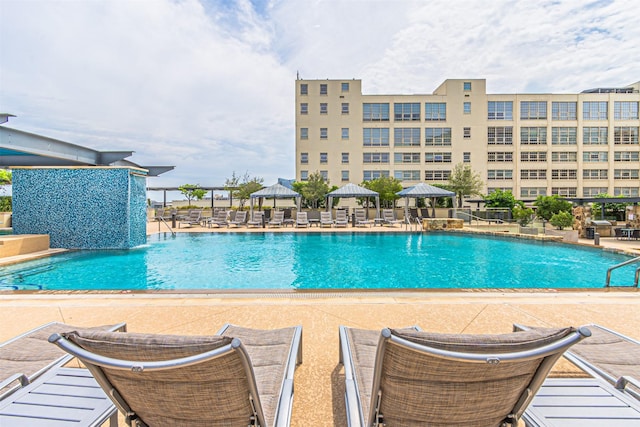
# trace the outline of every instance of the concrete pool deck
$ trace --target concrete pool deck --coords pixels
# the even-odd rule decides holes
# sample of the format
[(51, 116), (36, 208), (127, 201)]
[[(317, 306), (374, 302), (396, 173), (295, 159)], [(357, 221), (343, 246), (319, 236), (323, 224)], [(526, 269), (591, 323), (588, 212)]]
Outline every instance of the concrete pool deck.
[[(261, 293), (204, 292), (190, 293), (118, 292), (102, 293), (78, 291), (72, 292), (0, 293), (0, 342), (47, 322), (58, 321), (79, 326), (86, 326), (126, 321), (129, 331), (174, 334), (212, 334), (226, 322), (254, 328), (273, 328), (299, 324), (303, 326), (303, 363), (296, 371), (292, 426), (346, 426), (343, 392), (344, 388), (342, 367), (338, 363), (338, 325), (344, 325), (372, 329), (387, 327), (418, 325), (427, 330), (451, 333), (510, 333), (513, 322), (539, 326), (562, 326), (598, 323), (640, 340), (640, 292), (636, 290), (599, 289), (581, 291), (534, 290), (530, 291), (498, 290), (485, 291), (471, 290), (450, 292), (428, 291), (275, 292)], [(554, 369), (554, 375), (577, 375), (576, 371), (568, 362), (560, 362)], [(640, 246), (640, 242), (611, 240), (610, 244), (623, 250), (634, 251)], [(376, 232), (402, 231), (400, 227), (371, 227)], [(208, 228), (179, 229), (184, 232), (211, 232)], [(149, 233), (157, 232), (158, 223), (149, 223)], [(241, 228), (240, 231), (265, 230)], [(581, 243), (593, 246), (593, 240)], [(601, 239), (602, 247), (610, 240)], [(324, 229), (339, 232), (344, 229)], [(119, 425), (125, 425), (122, 416)]]

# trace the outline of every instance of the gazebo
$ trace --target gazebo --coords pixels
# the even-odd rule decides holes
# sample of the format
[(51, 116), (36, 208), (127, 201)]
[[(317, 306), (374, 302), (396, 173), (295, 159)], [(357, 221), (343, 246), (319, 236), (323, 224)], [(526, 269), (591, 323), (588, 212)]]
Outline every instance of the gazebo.
[(274, 199), (274, 209), (276, 206), (276, 199), (290, 199), (295, 198), (298, 211), (300, 210), (301, 200), (301, 195), (298, 193), (278, 183), (275, 184), (250, 194), (250, 215), (252, 215), (255, 198), (259, 199), (259, 205), (261, 205), (263, 199)]
[(408, 198), (430, 198), (432, 201), (432, 216), (435, 217), (435, 202), (438, 197), (454, 197), (456, 193), (430, 185), (423, 183), (418, 184), (404, 189), (396, 194), (402, 197), (405, 197), (405, 217), (408, 217)]
[(352, 183), (349, 183), (327, 194), (327, 210), (330, 210), (333, 203), (333, 198), (356, 198), (363, 197), (367, 198), (371, 197), (375, 197), (376, 209), (376, 218), (380, 217), (379, 198), (379, 193), (365, 188)]

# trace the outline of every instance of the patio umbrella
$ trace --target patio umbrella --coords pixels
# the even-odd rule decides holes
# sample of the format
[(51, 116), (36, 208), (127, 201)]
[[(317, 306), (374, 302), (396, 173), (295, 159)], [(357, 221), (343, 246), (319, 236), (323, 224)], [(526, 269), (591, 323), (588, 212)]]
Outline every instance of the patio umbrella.
[(352, 183), (349, 183), (327, 194), (327, 210), (330, 210), (333, 202), (333, 198), (344, 198), (375, 197), (376, 207), (376, 218), (380, 217), (379, 200), (379, 193), (365, 188)]
[(430, 198), (432, 201), (432, 216), (435, 217), (435, 202), (438, 197), (451, 197), (455, 196), (455, 193), (444, 189), (423, 183), (418, 184), (404, 189), (396, 194), (405, 198), (405, 217), (408, 217), (408, 198)]

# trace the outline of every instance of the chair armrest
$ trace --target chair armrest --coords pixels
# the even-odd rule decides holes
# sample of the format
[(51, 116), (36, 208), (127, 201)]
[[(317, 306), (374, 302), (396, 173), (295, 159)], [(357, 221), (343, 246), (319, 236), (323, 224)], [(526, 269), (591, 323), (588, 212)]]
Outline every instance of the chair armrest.
[(20, 386), (16, 385), (0, 395), (0, 400), (15, 392), (16, 390), (29, 384), (30, 382), (29, 378), (25, 375), (21, 373), (17, 373), (7, 378), (0, 383), (0, 390), (1, 390), (8, 386), (15, 381), (20, 381)]

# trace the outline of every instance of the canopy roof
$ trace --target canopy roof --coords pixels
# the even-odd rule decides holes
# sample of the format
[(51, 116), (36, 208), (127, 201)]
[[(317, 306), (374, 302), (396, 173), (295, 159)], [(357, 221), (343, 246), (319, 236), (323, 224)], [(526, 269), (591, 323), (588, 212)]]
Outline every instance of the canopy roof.
[(258, 197), (267, 198), (289, 198), (300, 197), (300, 194), (278, 183), (277, 183), (250, 194), (250, 198), (260, 198)]
[(455, 193), (447, 190), (423, 183), (420, 183), (416, 185), (405, 189), (395, 194), (400, 196), (407, 197), (425, 198), (440, 197), (450, 197), (455, 196)]
[(378, 197), (379, 193), (354, 184), (353, 183), (349, 183), (327, 194), (328, 197), (340, 198), (361, 197)]

